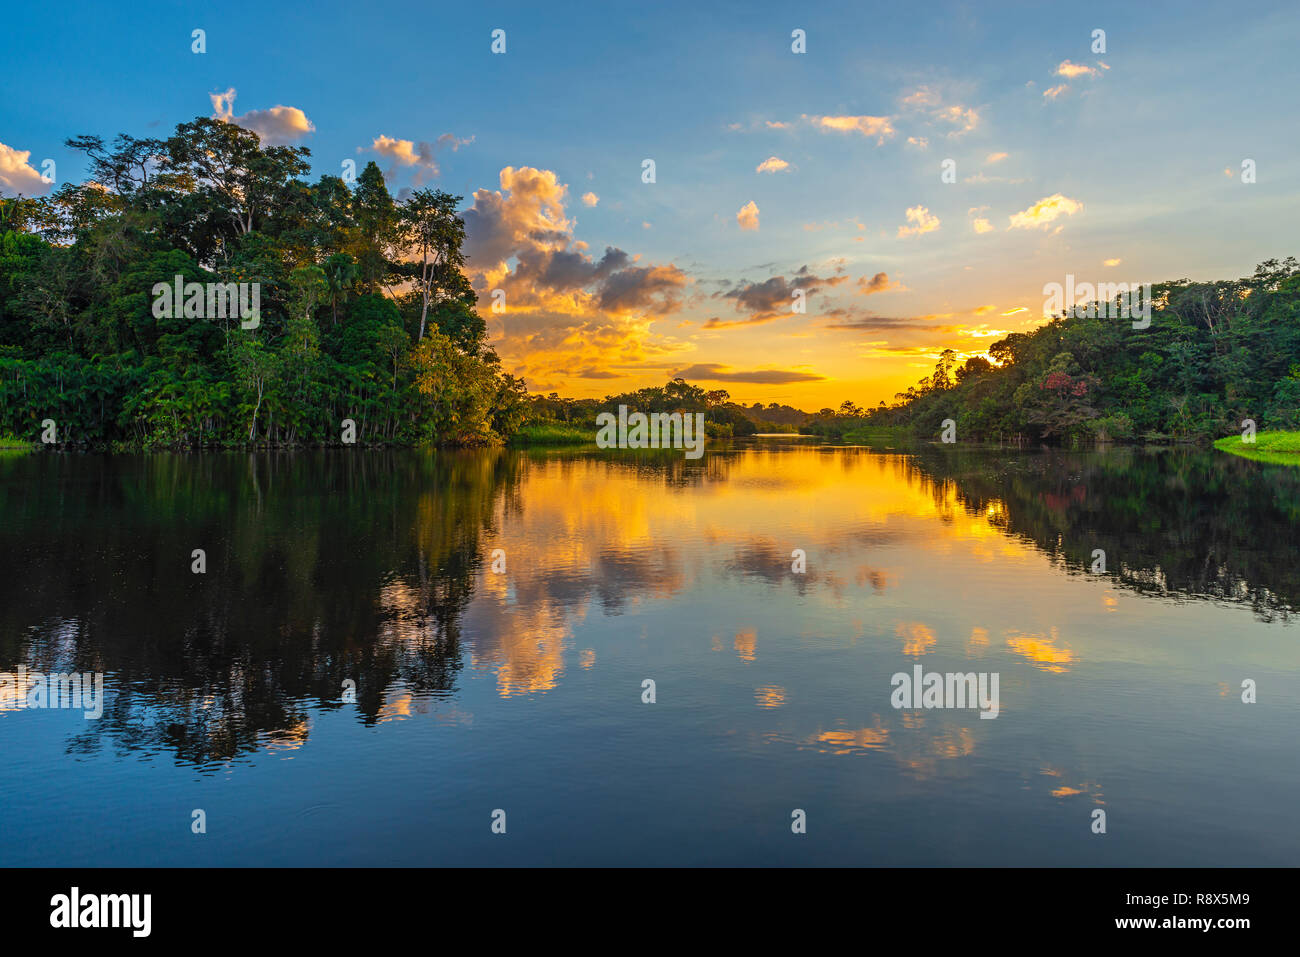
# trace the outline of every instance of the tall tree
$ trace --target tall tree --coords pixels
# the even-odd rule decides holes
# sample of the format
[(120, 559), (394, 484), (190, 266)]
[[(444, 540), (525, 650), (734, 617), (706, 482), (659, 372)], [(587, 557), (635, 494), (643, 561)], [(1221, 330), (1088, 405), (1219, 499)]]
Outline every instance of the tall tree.
[(464, 222), (455, 210), (462, 198), (439, 190), (422, 189), (413, 192), (401, 209), (403, 237), (410, 245), (416, 260), (413, 278), (422, 300), (417, 342), (423, 339), (431, 305), (436, 305), (445, 299), (462, 297), (468, 289), (461, 271), (465, 261), (461, 248), (465, 238)]

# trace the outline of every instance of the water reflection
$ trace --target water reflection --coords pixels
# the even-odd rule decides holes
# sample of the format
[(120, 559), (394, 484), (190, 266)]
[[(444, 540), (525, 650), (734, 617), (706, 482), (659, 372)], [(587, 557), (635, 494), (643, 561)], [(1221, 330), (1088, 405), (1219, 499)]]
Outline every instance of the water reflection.
[[(646, 614), (663, 612), (671, 650), (684, 662), (698, 649), (719, 656), (702, 677), (722, 676), (723, 658), (751, 671), (743, 704), (717, 705), (693, 734), (753, 734), (767, 745), (840, 757), (887, 752), (905, 774), (932, 778), (977, 752), (990, 729), (961, 715), (889, 711), (877, 694), (869, 707), (816, 713), (817, 701), (845, 702), (848, 667), (860, 685), (916, 659), (1015, 661), (1057, 679), (1124, 655), (1097, 622), (1152, 598), (1242, 604), (1262, 621), (1287, 620), (1300, 593), (1300, 479), (1292, 471), (1206, 454), (962, 452), (933, 446), (901, 455), (823, 446), (758, 447), (717, 451), (697, 463), (676, 454), (471, 452), (115, 457), (41, 455), (0, 461), (0, 547), (12, 570), (0, 579), (0, 669), (106, 672), (110, 695), (103, 719), (70, 733), (69, 753), (162, 754), (201, 768), (303, 749), (324, 714), (345, 710), (369, 728), (433, 712), (441, 722), (469, 725), (475, 718), (456, 703), (468, 680), (488, 681), (498, 698), (545, 697), (578, 675), (627, 670), (653, 636)], [(1030, 762), (1025, 775), (1054, 778), (1051, 796), (1101, 798), (1096, 781)], [(1086, 576), (1099, 548), (1110, 569), (1088, 593), (1060, 591), (1069, 576)], [(1034, 689), (1029, 673), (1008, 677), (1009, 712), (1054, 689)], [(22, 714), (0, 713), (0, 731), (12, 742)], [(1177, 656), (1163, 636), (1140, 654)], [(745, 714), (781, 718), (778, 728), (751, 726)], [(206, 551), (206, 574), (189, 570), (196, 548)], [(489, 555), (504, 550), (506, 572), (493, 572)], [(871, 649), (869, 659), (846, 655), (859, 641)], [(794, 571), (795, 549), (807, 554), (806, 571)]]
[[(344, 455), (152, 457), (37, 456), (5, 463), (0, 550), (12, 559), (11, 573), (0, 577), (0, 668), (23, 662), (33, 671), (105, 671), (113, 691), (104, 718), (75, 737), (71, 750), (167, 751), (188, 762), (204, 764), (271, 747), (299, 747), (310, 735), (310, 708), (341, 708), (344, 679), (356, 681), (355, 711), (367, 725), (383, 721), (401, 707), (389, 693), (451, 695), (463, 664), (461, 624), (482, 559), (481, 539), (492, 531), (498, 503), (519, 480), (519, 459), (490, 452), (476, 455)], [(193, 549), (206, 552), (206, 573), (191, 572)]]
[(915, 466), (932, 478), (935, 500), (957, 500), (968, 513), (984, 515), (991, 526), (1032, 543), (1072, 573), (1086, 572), (1094, 562), (1093, 550), (1105, 550), (1109, 570), (1122, 587), (1169, 598), (1202, 598), (1248, 604), (1262, 620), (1288, 619), (1300, 598), (1300, 540), (1294, 532), (1300, 520), (1300, 470), (1277, 466), (1265, 467), (1218, 454), (1190, 451), (1155, 451), (1121, 448), (1090, 454), (1049, 453), (1033, 454), (963, 452), (930, 446), (916, 452)]

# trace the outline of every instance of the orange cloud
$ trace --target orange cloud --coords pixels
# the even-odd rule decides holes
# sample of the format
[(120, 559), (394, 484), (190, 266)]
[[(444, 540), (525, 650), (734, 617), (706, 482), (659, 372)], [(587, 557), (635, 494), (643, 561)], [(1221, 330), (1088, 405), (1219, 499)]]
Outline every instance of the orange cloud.
[(896, 132), (892, 125), (890, 117), (863, 115), (820, 116), (803, 114), (801, 118), (821, 129), (842, 132), (856, 132), (866, 137), (876, 137), (878, 145), (888, 138), (892, 138)]
[(908, 236), (920, 235), (940, 229), (940, 220), (929, 211), (926, 207), (918, 205), (907, 209), (905, 215), (911, 226), (900, 226), (897, 234), (900, 238)]
[(1016, 229), (1044, 228), (1061, 216), (1070, 216), (1083, 210), (1083, 203), (1058, 193), (1042, 199), (1027, 209), (1012, 215), (1009, 219), (1009, 228)]

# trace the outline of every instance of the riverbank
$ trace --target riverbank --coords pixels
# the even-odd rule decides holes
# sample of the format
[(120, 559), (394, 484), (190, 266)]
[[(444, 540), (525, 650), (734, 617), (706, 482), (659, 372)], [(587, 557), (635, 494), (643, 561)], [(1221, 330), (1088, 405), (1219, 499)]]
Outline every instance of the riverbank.
[(1240, 436), (1235, 435), (1216, 440), (1213, 444), (1216, 449), (1254, 461), (1277, 465), (1300, 466), (1300, 431), (1273, 431), (1256, 434), (1253, 442), (1247, 442)]
[(574, 445), (594, 442), (594, 432), (560, 423), (547, 422), (524, 425), (507, 440), (507, 445), (518, 446)]

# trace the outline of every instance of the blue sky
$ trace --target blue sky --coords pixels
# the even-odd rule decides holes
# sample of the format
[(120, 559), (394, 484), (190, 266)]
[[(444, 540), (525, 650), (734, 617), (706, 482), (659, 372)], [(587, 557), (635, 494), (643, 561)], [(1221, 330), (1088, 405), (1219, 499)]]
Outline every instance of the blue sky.
[[(999, 333), (1040, 322), (1045, 282), (1213, 278), (1249, 274), (1257, 261), (1298, 253), (1300, 134), (1295, 111), (1296, 4), (726, 4), (490, 5), (324, 3), (274, 9), (246, 3), (49, 4), (6, 11), (0, 164), (14, 193), (16, 155), (35, 168), (52, 157), (60, 181), (80, 178), (85, 167), (61, 142), (76, 133), (166, 135), (176, 123), (214, 112), (211, 96), (235, 89), (231, 120), (282, 105), (301, 112), (314, 129), (292, 142), (311, 148), (315, 176), (375, 158), (395, 192), (417, 180), (463, 195), (470, 222), (476, 286), (505, 289), (507, 312), (490, 320), (497, 349), (535, 388), (582, 396), (653, 383), (677, 372), (746, 401), (788, 401), (814, 408), (848, 398), (872, 404), (916, 380), (945, 346), (977, 354)], [(400, 144), (435, 143), (454, 137), (432, 154), (437, 167), (403, 164)], [(562, 226), (563, 239), (537, 243), (527, 233), (535, 215)], [(634, 269), (616, 273), (595, 268), (608, 246), (624, 251)], [(797, 287), (808, 293), (806, 314), (775, 305)], [(1044, 213), (1012, 229), (1013, 217), (1054, 196)], [(1242, 184), (1239, 167), (1247, 157), (1257, 164), (1257, 182)], [(191, 30), (205, 29), (207, 53), (191, 53)], [(506, 30), (506, 54), (491, 53), (491, 30)], [(1106, 30), (1106, 53), (1092, 53), (1092, 31)], [(806, 31), (806, 53), (790, 51), (795, 28)], [(656, 183), (641, 182), (644, 158), (656, 162)], [(939, 178), (946, 159), (955, 161), (955, 183)], [(771, 156), (786, 164), (776, 172), (756, 171)], [(752, 202), (758, 222), (737, 217)]]

